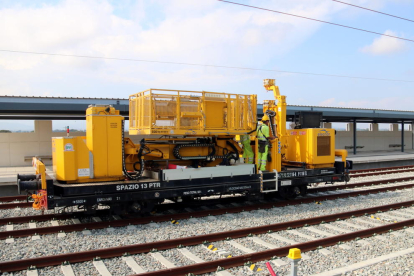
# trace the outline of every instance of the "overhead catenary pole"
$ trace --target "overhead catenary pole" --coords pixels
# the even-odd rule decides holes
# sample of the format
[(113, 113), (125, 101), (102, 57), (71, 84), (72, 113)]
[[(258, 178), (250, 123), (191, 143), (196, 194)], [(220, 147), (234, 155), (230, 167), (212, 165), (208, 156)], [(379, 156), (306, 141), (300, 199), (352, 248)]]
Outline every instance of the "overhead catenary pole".
[(356, 124), (357, 126), (356, 118), (354, 118), (353, 121), (353, 154), (356, 155), (357, 141), (357, 129)]
[(402, 121), (401, 126), (401, 152), (404, 152), (404, 121)]

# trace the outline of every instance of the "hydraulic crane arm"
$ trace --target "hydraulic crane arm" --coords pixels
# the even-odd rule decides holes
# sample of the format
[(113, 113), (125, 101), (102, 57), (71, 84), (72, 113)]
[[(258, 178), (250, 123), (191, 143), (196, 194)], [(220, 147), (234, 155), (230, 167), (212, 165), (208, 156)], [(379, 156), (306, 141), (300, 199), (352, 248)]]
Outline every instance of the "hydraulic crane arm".
[[(278, 137), (285, 137), (286, 135), (286, 96), (284, 96), (280, 94), (279, 87), (275, 85), (275, 80), (273, 79), (265, 79), (264, 82), (264, 86), (267, 91), (273, 91), (274, 96), (277, 101), (277, 105), (274, 101), (268, 101), (268, 106), (267, 110), (271, 110), (276, 112), (277, 133)], [(265, 109), (264, 112), (266, 111)]]

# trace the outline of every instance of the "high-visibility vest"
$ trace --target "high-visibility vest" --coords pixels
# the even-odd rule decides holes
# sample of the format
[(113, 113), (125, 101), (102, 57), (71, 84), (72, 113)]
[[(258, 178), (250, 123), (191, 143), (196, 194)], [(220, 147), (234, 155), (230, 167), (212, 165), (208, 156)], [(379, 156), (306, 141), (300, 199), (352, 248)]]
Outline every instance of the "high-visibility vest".
[(249, 141), (250, 143), (250, 135), (246, 134), (247, 135), (241, 135), (240, 138), (240, 142), (242, 143), (246, 141)]
[(267, 125), (263, 124), (262, 125), (261, 124), (257, 130), (257, 136), (258, 140), (265, 141), (266, 141), (269, 136), (269, 127)]

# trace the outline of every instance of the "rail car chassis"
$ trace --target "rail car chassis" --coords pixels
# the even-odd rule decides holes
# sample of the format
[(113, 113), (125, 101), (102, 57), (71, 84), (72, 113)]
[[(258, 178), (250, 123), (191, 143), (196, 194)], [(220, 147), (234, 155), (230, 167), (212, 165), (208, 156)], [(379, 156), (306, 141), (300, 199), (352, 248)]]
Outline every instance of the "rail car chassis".
[[(190, 200), (205, 196), (233, 194), (240, 194), (255, 198), (263, 198), (267, 194), (275, 195), (277, 193), (281, 198), (291, 199), (297, 196), (306, 194), (308, 185), (315, 183), (327, 183), (342, 182), (347, 180), (344, 170), (344, 163), (337, 161), (335, 167), (319, 169), (290, 169), (278, 173), (274, 172), (263, 172), (259, 174), (255, 173), (255, 165), (241, 164), (237, 166), (221, 166), (222, 171), (231, 168), (236, 168), (249, 173), (226, 176), (216, 176), (195, 178), (191, 177), (191, 173), (195, 173), (198, 169), (171, 170), (162, 170), (158, 172), (157, 179), (147, 177), (136, 181), (122, 181), (98, 183), (69, 184), (59, 183), (51, 178), (46, 176), (47, 209), (61, 208), (69, 206), (77, 206), (89, 212), (94, 212), (99, 205), (109, 205), (114, 213), (125, 213), (130, 211), (141, 212), (149, 212), (158, 204), (167, 199), (178, 202)], [(182, 179), (170, 179), (168, 171), (175, 174), (179, 173)], [(353, 161), (348, 161), (348, 169)]]

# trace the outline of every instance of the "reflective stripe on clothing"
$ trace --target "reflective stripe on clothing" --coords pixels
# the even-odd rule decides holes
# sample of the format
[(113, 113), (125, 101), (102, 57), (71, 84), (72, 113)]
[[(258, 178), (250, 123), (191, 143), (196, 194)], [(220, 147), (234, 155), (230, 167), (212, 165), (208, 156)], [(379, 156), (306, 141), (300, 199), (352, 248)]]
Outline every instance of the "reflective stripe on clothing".
[(241, 136), (241, 140), (243, 147), (243, 158), (245, 158), (245, 163), (249, 164), (253, 164), (254, 154), (250, 144), (250, 136), (246, 134)]
[(260, 125), (256, 132), (258, 140), (266, 141), (269, 136), (269, 131), (270, 131), (268, 126), (264, 124)]
[(267, 159), (268, 151), (268, 146), (265, 146), (265, 152), (263, 153), (258, 153), (258, 164), (257, 164), (259, 168), (259, 170), (263, 171), (266, 170)]
[(245, 135), (241, 135), (240, 138), (240, 142), (243, 143), (247, 141), (251, 142), (250, 141), (250, 135), (246, 134)]
[(244, 163), (251, 164), (253, 164), (254, 159), (254, 155), (253, 152), (250, 152), (245, 149), (243, 153), (243, 158), (245, 159)]
[[(269, 136), (270, 130), (268, 126), (264, 124), (260, 125), (256, 132), (257, 136), (257, 139), (260, 141), (267, 141), (267, 139)], [(263, 171), (266, 170), (267, 159), (268, 151), (268, 147), (266, 144), (265, 148), (265, 152), (263, 153), (258, 153), (258, 163), (259, 170)]]

